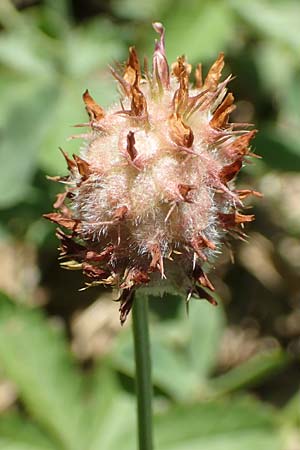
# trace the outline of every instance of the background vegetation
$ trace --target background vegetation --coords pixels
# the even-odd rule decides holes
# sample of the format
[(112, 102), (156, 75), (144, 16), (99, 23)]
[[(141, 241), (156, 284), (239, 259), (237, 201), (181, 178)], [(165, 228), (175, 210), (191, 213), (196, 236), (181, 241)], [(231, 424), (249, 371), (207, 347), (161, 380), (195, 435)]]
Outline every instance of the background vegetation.
[(155, 438), (158, 450), (300, 450), (299, 360), (300, 348), (300, 130), (300, 49), (300, 2), (289, 0), (108, 0), (43, 0), (1, 0), (0, 5), (0, 206), (1, 210), (0, 231), (0, 450), (131, 450), (135, 448), (135, 411), (133, 391), (133, 363), (130, 324), (120, 330), (116, 303), (112, 302), (109, 292), (96, 289), (78, 292), (84, 281), (79, 275), (61, 270), (58, 266), (54, 226), (41, 219), (41, 213), (49, 212), (57, 189), (44, 175), (65, 174), (64, 162), (57, 148), (62, 145), (68, 152), (77, 151), (81, 141), (65, 140), (77, 131), (70, 126), (86, 120), (81, 95), (87, 87), (104, 108), (117, 98), (114, 84), (109, 75), (106, 65), (126, 59), (127, 46), (135, 43), (140, 54), (151, 54), (154, 37), (151, 22), (159, 19), (167, 27), (167, 53), (170, 62), (184, 52), (191, 63), (202, 62), (206, 70), (220, 51), (225, 51), (228, 71), (236, 75), (231, 87), (238, 102), (234, 120), (253, 123), (260, 131), (253, 146), (263, 158), (244, 169), (238, 186), (251, 186), (265, 194), (255, 205), (256, 222), (249, 229), (249, 243), (232, 242), (237, 261), (233, 266), (226, 251), (211, 275), (221, 298), (217, 308), (194, 300), (187, 318), (182, 300), (173, 292), (152, 303), (152, 345), (155, 392)]

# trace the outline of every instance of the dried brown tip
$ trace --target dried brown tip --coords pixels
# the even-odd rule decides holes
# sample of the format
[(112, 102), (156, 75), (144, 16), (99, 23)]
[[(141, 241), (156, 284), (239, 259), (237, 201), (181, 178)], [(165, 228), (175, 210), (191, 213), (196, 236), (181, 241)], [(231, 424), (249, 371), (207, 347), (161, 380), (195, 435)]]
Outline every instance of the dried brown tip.
[(195, 87), (199, 89), (202, 88), (203, 84), (202, 73), (202, 66), (201, 64), (197, 64), (195, 71)]
[(124, 80), (132, 86), (135, 84), (138, 86), (140, 81), (141, 75), (140, 63), (135, 49), (134, 47), (130, 47), (129, 50), (129, 57), (126, 64), (125, 71), (123, 76)]
[(233, 112), (236, 107), (233, 103), (234, 103), (234, 99), (233, 94), (229, 93), (221, 104), (216, 110), (213, 115), (212, 119), (210, 121), (210, 126), (213, 128), (217, 129), (221, 129), (225, 127), (228, 123), (229, 115)]
[(230, 181), (235, 177), (242, 167), (242, 158), (239, 158), (231, 164), (224, 166), (220, 172), (219, 171), (219, 176), (220, 180), (223, 184), (227, 184)]
[(86, 106), (87, 111), (91, 121), (98, 121), (104, 118), (105, 114), (104, 110), (101, 107), (101, 106), (96, 103), (89, 93), (88, 89), (84, 92), (83, 96), (83, 100)]
[(176, 113), (174, 113), (169, 119), (170, 131), (170, 135), (172, 140), (178, 145), (184, 147), (190, 148), (192, 145), (194, 140), (194, 136), (191, 128), (183, 122), (181, 116)]
[(224, 66), (224, 54), (225, 53), (221, 52), (218, 57), (216, 61), (214, 62), (209, 71), (205, 80), (204, 85), (203, 87), (211, 91), (215, 91), (217, 89), (221, 76), (222, 71)]

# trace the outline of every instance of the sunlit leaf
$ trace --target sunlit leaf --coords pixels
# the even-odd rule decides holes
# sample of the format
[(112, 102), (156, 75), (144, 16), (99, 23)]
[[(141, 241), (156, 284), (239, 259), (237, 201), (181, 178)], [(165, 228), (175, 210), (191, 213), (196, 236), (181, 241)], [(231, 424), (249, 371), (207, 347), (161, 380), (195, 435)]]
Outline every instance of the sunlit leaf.
[(9, 110), (9, 113), (3, 127), (3, 137), (0, 149), (0, 158), (4, 165), (0, 179), (0, 207), (8, 207), (30, 195), (30, 187), (33, 175), (37, 166), (37, 155), (43, 138), (51, 123), (51, 119), (54, 113), (58, 93), (55, 85), (37, 86), (30, 84), (27, 90), (23, 90), (23, 96), (18, 99)]
[(155, 423), (156, 446), (161, 450), (248, 450), (277, 450), (281, 449), (279, 436), (276, 426), (276, 420), (271, 411), (259, 403), (236, 399), (226, 401), (202, 403), (189, 406), (176, 407), (166, 415), (157, 416)]
[(242, 1), (234, 0), (230, 0), (230, 3), (243, 18), (245, 22), (250, 24), (258, 30), (261, 35), (271, 38), (284, 45), (288, 45), (292, 49), (298, 54), (300, 47), (300, 30), (299, 26), (300, 6), (299, 2), (295, 0), (280, 1), (260, 0), (246, 0)]
[(59, 450), (61, 449), (59, 445), (51, 441), (49, 437), (36, 426), (28, 421), (20, 415), (12, 413), (0, 416), (0, 450)]
[(219, 341), (223, 332), (225, 321), (224, 313), (223, 313), (221, 301), (217, 307), (213, 307), (207, 302), (203, 301), (191, 300), (189, 308), (188, 326), (190, 330), (190, 338), (188, 342), (188, 348), (190, 356), (190, 362), (191, 366), (196, 372), (199, 377), (199, 380), (205, 380), (216, 363), (217, 354), (219, 346)]
[(253, 357), (226, 373), (210, 381), (210, 385), (218, 394), (222, 393), (222, 394), (249, 386), (256, 385), (286, 367), (290, 361), (288, 357), (283, 351), (277, 350), (273, 350)]
[(27, 408), (36, 420), (48, 430), (63, 447), (70, 450), (81, 449), (80, 434), (76, 432), (79, 422), (81, 411), (79, 400), (81, 391), (81, 379), (75, 369), (74, 363), (69, 353), (67, 352), (62, 334), (50, 327), (40, 313), (12, 303), (3, 294), (0, 299), (0, 362), (6, 374), (18, 387), (21, 397)]

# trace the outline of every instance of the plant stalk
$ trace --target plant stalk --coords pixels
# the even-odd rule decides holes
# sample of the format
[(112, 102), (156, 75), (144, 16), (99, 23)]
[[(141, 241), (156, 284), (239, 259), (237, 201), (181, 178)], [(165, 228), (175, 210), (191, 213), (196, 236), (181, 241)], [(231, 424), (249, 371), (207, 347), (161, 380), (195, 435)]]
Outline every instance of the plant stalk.
[(134, 300), (132, 313), (135, 356), (136, 378), (137, 413), (138, 427), (138, 434), (139, 450), (153, 450), (152, 423), (152, 394), (151, 371), (150, 345), (149, 334), (148, 311), (148, 298), (145, 296), (140, 296)]

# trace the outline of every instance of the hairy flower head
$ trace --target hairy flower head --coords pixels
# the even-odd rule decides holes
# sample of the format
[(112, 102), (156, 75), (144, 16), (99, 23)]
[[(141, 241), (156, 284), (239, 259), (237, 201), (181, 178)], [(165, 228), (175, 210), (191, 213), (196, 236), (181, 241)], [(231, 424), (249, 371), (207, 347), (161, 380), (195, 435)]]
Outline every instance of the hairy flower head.
[(83, 98), (89, 118), (90, 132), (80, 156), (74, 155), (72, 159), (62, 150), (70, 174), (66, 177), (54, 179), (65, 184), (66, 191), (59, 195), (54, 205), (58, 211), (44, 216), (58, 224), (57, 235), (61, 242), (61, 255), (65, 268), (81, 269), (89, 279), (89, 285), (108, 285), (120, 290), (120, 303), (121, 323), (125, 320), (132, 304), (132, 294), (135, 288), (154, 282), (159, 278), (180, 282), (188, 290), (187, 295), (194, 293), (213, 301), (209, 292), (215, 290), (205, 273), (218, 253), (228, 233), (243, 237), (243, 224), (253, 220), (254, 216), (241, 214), (242, 199), (249, 195), (260, 195), (253, 190), (234, 190), (233, 180), (250, 155), (249, 144), (256, 131), (243, 130), (243, 124), (229, 123), (229, 115), (234, 109), (234, 97), (226, 91), (231, 75), (221, 82), (221, 75), (224, 64), (224, 56), (221, 52), (203, 81), (200, 63), (194, 71), (183, 55), (169, 67), (165, 53), (164, 27), (159, 23), (152, 24), (159, 37), (155, 44), (151, 72), (145, 59), (143, 70), (134, 47), (129, 48), (129, 56), (123, 71), (112, 70), (120, 89), (120, 102), (106, 111), (98, 105), (86, 89)]

